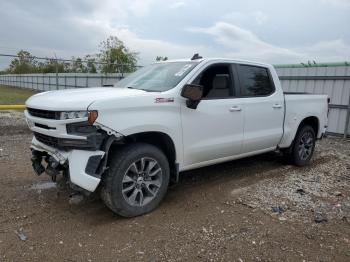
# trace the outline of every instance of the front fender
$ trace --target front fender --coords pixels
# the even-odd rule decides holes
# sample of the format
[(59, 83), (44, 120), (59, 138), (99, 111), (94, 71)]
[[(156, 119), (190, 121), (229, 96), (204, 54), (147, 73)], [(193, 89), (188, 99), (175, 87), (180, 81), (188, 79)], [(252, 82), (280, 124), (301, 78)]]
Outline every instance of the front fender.
[(176, 161), (181, 165), (183, 161), (182, 132), (180, 107), (178, 99), (171, 100), (167, 103), (155, 103), (156, 96), (162, 96), (158, 94), (152, 97), (148, 96), (128, 98), (124, 98), (119, 101), (95, 101), (89, 108), (89, 110), (98, 110), (98, 117), (96, 121), (96, 125), (100, 124), (125, 136), (129, 136), (135, 134), (147, 132), (158, 132), (167, 134), (172, 140), (174, 144), (176, 152)]

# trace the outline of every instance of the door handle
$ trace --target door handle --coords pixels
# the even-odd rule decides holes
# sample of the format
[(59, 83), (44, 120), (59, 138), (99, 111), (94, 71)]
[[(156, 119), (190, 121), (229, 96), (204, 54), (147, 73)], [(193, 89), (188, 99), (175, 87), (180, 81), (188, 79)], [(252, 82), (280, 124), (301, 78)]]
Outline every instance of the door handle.
[(277, 108), (282, 108), (282, 105), (280, 104), (275, 104), (274, 103), (273, 108), (279, 109)]
[(240, 108), (242, 107), (236, 106), (232, 106), (229, 110), (231, 112), (235, 112), (243, 110)]

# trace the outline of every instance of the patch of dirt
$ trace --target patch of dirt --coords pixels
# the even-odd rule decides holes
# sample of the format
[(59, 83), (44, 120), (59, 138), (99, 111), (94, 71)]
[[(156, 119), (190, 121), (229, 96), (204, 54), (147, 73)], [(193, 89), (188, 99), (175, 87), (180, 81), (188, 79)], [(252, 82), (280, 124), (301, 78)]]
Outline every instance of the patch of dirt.
[(23, 111), (20, 111), (11, 110), (7, 111), (0, 111), (0, 135), (9, 135), (18, 134), (29, 133), (30, 131), (28, 127), (27, 126), (24, 116)]
[(70, 205), (70, 192), (52, 184), (48, 176), (36, 177), (31, 167), (29, 146), (32, 134), (9, 131), (0, 135), (0, 147), (3, 151), (0, 160), (0, 261), (205, 261), (350, 261), (350, 216), (349, 218), (350, 140), (328, 138), (319, 142), (311, 166), (303, 168), (286, 165), (278, 154), (268, 154), (181, 173), (181, 183), (170, 188), (166, 197), (158, 209), (147, 215), (130, 219), (121, 218), (107, 209), (96, 195)]

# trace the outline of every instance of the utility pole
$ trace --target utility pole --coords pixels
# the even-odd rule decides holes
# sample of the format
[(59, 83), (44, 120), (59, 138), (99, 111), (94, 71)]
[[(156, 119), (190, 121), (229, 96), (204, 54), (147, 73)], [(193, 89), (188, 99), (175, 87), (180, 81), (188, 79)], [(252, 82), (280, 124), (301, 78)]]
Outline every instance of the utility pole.
[(56, 76), (56, 89), (58, 90), (59, 89), (58, 84), (58, 62), (56, 54), (54, 53), (55, 58), (55, 62)]

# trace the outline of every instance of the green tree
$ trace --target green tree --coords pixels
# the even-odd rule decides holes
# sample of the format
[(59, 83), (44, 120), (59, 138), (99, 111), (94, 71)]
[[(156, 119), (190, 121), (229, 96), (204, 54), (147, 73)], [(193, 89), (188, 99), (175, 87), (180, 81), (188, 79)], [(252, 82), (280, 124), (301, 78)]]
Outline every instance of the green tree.
[(56, 73), (56, 69), (58, 73), (62, 73), (66, 72), (66, 63), (59, 61), (54, 60), (56, 59), (48, 59), (44, 62), (41, 62), (37, 63), (36, 70), (36, 72), (45, 73)]
[(168, 57), (164, 56), (165, 57), (161, 56), (157, 56), (155, 60), (158, 62), (159, 61), (167, 61), (168, 59)]
[(72, 61), (73, 60), (70, 65), (69, 72), (76, 73), (87, 73), (87, 69), (82, 59), (83, 58), (77, 57), (78, 58), (72, 57)]
[(17, 56), (19, 56), (12, 60), (7, 71), (8, 73), (15, 74), (22, 74), (35, 73), (36, 71), (37, 62), (33, 56), (27, 51), (23, 50), (22, 50), (17, 53)]
[(100, 66), (100, 71), (104, 73), (113, 73), (117, 72), (122, 73), (133, 72), (136, 68), (138, 57), (138, 53), (130, 51), (121, 40), (114, 36), (110, 36), (104, 41), (100, 42), (100, 51), (98, 55), (99, 60), (103, 63)]
[(86, 68), (88, 73), (97, 73), (96, 61), (95, 57), (94, 59), (91, 55), (87, 55), (85, 56), (86, 64)]

